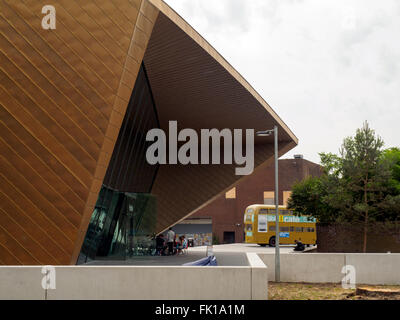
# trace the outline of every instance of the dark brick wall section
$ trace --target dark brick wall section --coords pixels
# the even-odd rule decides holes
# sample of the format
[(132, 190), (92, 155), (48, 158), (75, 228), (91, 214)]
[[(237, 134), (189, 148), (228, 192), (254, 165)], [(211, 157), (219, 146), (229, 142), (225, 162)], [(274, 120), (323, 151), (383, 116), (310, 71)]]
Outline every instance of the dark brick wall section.
[[(355, 224), (325, 224), (317, 223), (317, 238), (318, 252), (344, 252), (353, 253), (362, 252), (363, 242), (363, 223)], [(367, 237), (367, 252), (374, 253), (385, 253), (389, 251), (393, 253), (400, 253), (400, 224), (385, 224), (376, 222), (370, 225)]]

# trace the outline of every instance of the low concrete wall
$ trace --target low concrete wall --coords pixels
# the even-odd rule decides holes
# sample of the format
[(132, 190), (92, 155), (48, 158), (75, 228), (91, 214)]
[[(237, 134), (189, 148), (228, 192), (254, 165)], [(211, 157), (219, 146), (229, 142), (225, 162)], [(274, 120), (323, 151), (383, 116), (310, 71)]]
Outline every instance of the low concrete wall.
[(400, 253), (392, 254), (379, 253), (375, 254), (369, 253), (364, 254), (360, 253), (356, 253), (352, 254), (346, 254), (346, 265), (353, 265), (356, 269), (356, 273), (357, 283), (376, 285), (400, 285)]
[[(281, 257), (281, 282), (288, 282), (333, 283), (340, 283), (345, 275), (342, 270), (345, 265), (350, 265), (354, 266), (356, 273), (356, 284), (400, 285), (400, 254), (377, 254), (369, 253), (365, 254), (351, 253), (284, 253), (280, 255)], [(275, 277), (275, 257), (274, 253), (259, 254), (261, 260), (268, 266), (268, 277), (270, 281), (274, 281)]]
[(167, 300), (236, 300), (267, 299), (268, 275), (266, 267), (257, 255), (248, 256), (249, 266), (243, 267), (224, 267), (170, 266), (161, 267), (157, 266), (55, 266), (55, 289), (43, 290), (42, 285), (43, 274), (41, 266), (23, 267), (0, 267), (0, 299), (47, 299), (51, 300), (64, 299), (116, 299), (131, 300), (135, 299), (148, 300), (152, 299)]
[(94, 267), (57, 267), (57, 289), (48, 291), (48, 299), (52, 300), (61, 299), (141, 299), (145, 300), (154, 299), (167, 300), (196, 299), (249, 299), (251, 294), (251, 269), (244, 267), (183, 267), (169, 266), (163, 267), (141, 266), (120, 266), (110, 267), (98, 266)]
[[(340, 282), (344, 275), (340, 273), (345, 262), (343, 254), (332, 254), (292, 253), (284, 254), (286, 253), (280, 255), (280, 263), (281, 267), (280, 276), (281, 281), (286, 282), (325, 282), (336, 283)], [(274, 281), (275, 277), (275, 253), (267, 254), (258, 254), (262, 260), (268, 267), (268, 277), (270, 281)]]
[(44, 276), (41, 272), (42, 268), (37, 266), (0, 266), (0, 300), (14, 300), (18, 299), (23, 300), (41, 300), (45, 299), (45, 291), (42, 287), (41, 282)]
[(251, 268), (251, 300), (264, 300), (268, 299), (268, 269), (259, 256), (255, 253), (246, 253), (249, 264)]

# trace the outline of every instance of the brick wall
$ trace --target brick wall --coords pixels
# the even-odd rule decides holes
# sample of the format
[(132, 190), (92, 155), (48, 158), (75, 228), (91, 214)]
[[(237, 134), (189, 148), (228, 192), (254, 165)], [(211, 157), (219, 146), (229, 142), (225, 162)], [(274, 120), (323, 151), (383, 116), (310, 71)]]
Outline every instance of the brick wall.
[[(317, 236), (318, 252), (336, 252), (353, 253), (362, 252), (363, 244), (363, 227), (362, 223), (358, 224), (342, 224), (338, 223), (332, 224), (323, 224), (317, 223)], [(389, 251), (393, 253), (400, 253), (400, 224), (394, 224), (372, 223), (369, 227), (369, 231), (367, 235), (367, 252), (374, 253), (385, 253)]]
[[(243, 219), (244, 212), (247, 206), (254, 204), (264, 204), (264, 191), (274, 191), (274, 165), (264, 168), (253, 174), (243, 181), (236, 185), (236, 198), (232, 199), (226, 199), (225, 194), (220, 196), (210, 204), (201, 209), (190, 217), (195, 217), (212, 218), (213, 224), (213, 235), (217, 237), (220, 243), (223, 243), (224, 236), (224, 232), (235, 232), (235, 242), (244, 242)], [(294, 183), (301, 180), (310, 175), (317, 176), (321, 174), (319, 165), (304, 159), (284, 159), (279, 161), (279, 202), (283, 205), (283, 195), (284, 191), (290, 191)]]

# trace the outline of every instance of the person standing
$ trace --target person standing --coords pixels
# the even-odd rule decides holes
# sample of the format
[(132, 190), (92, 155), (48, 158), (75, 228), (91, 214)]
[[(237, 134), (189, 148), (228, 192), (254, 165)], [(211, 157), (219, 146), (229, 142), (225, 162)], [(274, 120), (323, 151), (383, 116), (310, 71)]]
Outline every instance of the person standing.
[(167, 234), (167, 238), (168, 252), (169, 255), (173, 254), (173, 247), (175, 236), (175, 232), (171, 229), (173, 228), (169, 228), (169, 230)]
[(156, 237), (156, 251), (157, 255), (161, 255), (164, 256), (165, 254), (166, 246), (164, 236), (165, 235), (161, 234)]

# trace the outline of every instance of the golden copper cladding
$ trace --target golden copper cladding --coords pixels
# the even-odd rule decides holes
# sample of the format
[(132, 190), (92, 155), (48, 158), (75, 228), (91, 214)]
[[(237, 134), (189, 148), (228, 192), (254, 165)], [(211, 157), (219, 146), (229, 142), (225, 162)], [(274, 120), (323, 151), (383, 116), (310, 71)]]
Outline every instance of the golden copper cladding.
[[(159, 117), (161, 128), (166, 128), (169, 120), (178, 120), (180, 128), (244, 128), (265, 129), (277, 124), (280, 130), (280, 154), (285, 153), (297, 144), (297, 138), (263, 99), (255, 91), (205, 40), (161, 0), (54, 0), (56, 12), (56, 30), (42, 29), (42, 6), (49, 4), (47, 0), (0, 0), (0, 265), (75, 264), (110, 160), (141, 63), (145, 64)], [(235, 176), (233, 166), (191, 166), (168, 165), (160, 167), (152, 192), (157, 196), (158, 206), (157, 226), (160, 231), (175, 223), (227, 190), (242, 176)], [(272, 158), (273, 147), (270, 139), (256, 139), (256, 167)]]

